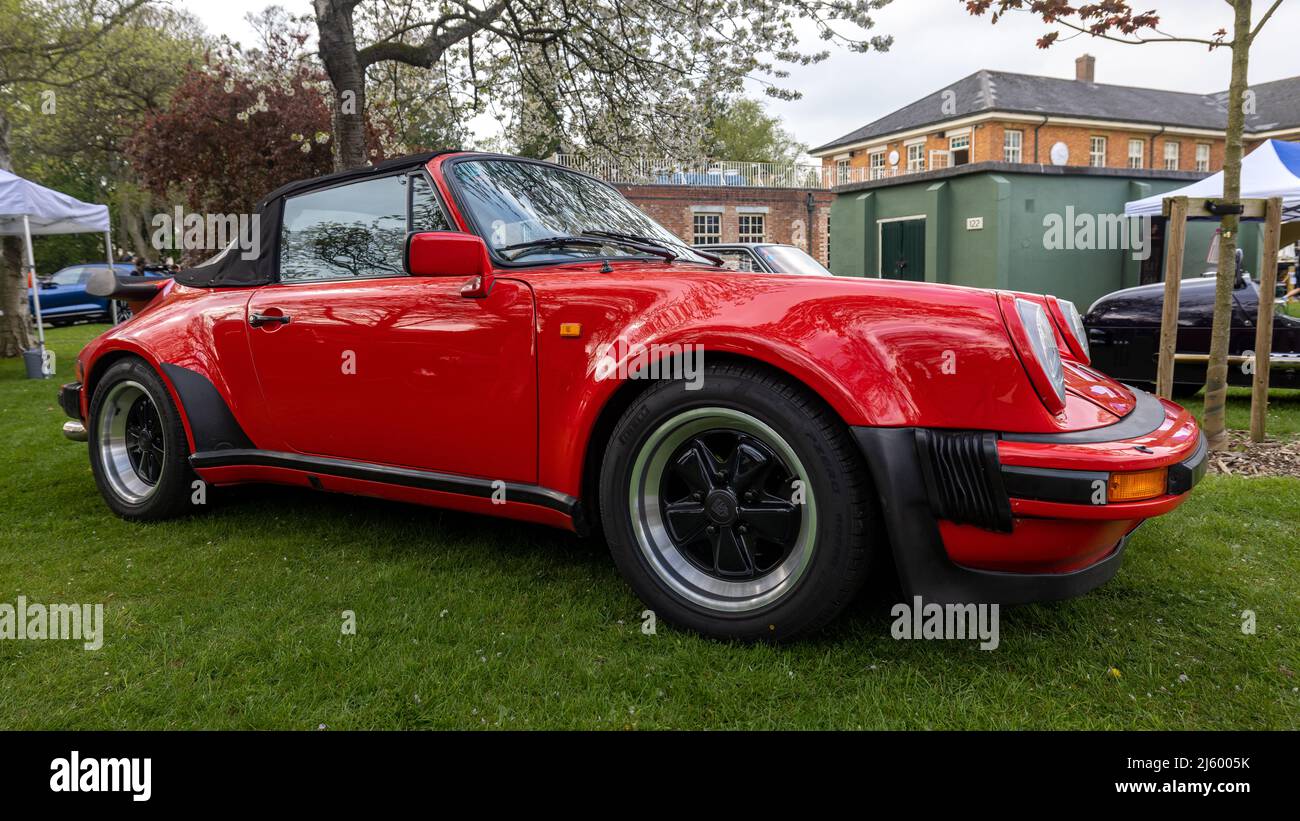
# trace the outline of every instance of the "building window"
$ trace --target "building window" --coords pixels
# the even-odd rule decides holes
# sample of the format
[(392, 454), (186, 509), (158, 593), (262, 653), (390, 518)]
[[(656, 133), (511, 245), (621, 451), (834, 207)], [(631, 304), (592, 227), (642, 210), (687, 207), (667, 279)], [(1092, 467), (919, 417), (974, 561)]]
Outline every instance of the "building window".
[(1023, 131), (1017, 130), (1006, 130), (1004, 133), (1004, 161), (1010, 163), (1022, 163)]
[(836, 185), (842, 185), (847, 184), (850, 180), (850, 160), (846, 159), (836, 161)]
[(1141, 139), (1130, 139), (1128, 145), (1128, 168), (1139, 169), (1144, 168), (1145, 141)]
[(970, 162), (970, 134), (964, 134), (951, 137), (950, 140), (949, 151), (950, 165), (955, 166), (966, 164)]
[(1180, 144), (1181, 143), (1167, 140), (1164, 145), (1164, 166), (1166, 170), (1178, 170), (1179, 166)]
[(886, 155), (883, 150), (869, 154), (870, 179), (874, 180), (883, 179), (886, 175)]
[(1089, 165), (1093, 167), (1105, 167), (1107, 158), (1107, 137), (1093, 136), (1090, 141)]
[(922, 172), (926, 170), (925, 150), (925, 142), (921, 142), (907, 146), (907, 170), (909, 173), (918, 172)]
[(721, 242), (721, 215), (717, 213), (694, 213), (693, 218), (693, 243), (699, 245), (717, 244)]
[(1208, 172), (1210, 169), (1210, 158), (1211, 148), (1210, 144), (1202, 143), (1197, 145), (1196, 150), (1196, 154), (1195, 167), (1197, 172)]
[(738, 241), (744, 243), (758, 243), (765, 242), (765, 214), (740, 214), (738, 218)]

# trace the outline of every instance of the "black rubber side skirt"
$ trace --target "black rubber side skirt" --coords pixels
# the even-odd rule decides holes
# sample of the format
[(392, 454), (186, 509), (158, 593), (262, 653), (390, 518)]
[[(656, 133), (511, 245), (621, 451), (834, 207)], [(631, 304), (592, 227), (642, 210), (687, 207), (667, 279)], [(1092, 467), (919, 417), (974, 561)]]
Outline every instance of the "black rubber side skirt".
[(569, 516), (581, 530), (581, 513), (579, 499), (536, 485), (506, 482), (503, 487), (492, 480), (349, 460), (292, 453), (251, 449), (227, 449), (194, 453), (190, 457), (190, 464), (197, 469), (234, 466), (259, 466), (285, 468), (307, 473), (309, 479), (320, 475), (354, 479), (481, 498), (492, 498), (494, 493), (503, 492), (507, 501), (529, 504), (554, 510)]

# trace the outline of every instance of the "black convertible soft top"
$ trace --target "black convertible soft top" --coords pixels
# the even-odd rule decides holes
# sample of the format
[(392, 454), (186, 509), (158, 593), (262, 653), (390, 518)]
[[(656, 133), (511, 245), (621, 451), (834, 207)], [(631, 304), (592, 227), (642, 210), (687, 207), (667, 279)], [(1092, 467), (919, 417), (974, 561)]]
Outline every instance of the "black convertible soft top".
[(183, 270), (173, 278), (181, 284), (194, 287), (245, 287), (266, 284), (276, 281), (277, 275), (276, 257), (285, 197), (319, 188), (323, 188), (372, 176), (383, 176), (396, 172), (421, 168), (434, 157), (454, 152), (443, 150), (399, 157), (367, 167), (347, 170), (315, 178), (288, 183), (267, 195), (257, 206), (259, 233), (259, 256), (254, 259), (244, 259), (242, 250), (234, 243), (216, 256), (200, 265)]

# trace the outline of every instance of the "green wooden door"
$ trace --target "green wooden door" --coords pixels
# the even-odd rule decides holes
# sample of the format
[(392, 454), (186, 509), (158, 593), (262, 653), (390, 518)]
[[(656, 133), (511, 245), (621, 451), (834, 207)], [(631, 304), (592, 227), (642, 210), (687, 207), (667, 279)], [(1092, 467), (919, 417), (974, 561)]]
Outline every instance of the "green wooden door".
[(880, 223), (880, 264), (879, 275), (883, 278), (924, 281), (925, 277), (925, 218)]

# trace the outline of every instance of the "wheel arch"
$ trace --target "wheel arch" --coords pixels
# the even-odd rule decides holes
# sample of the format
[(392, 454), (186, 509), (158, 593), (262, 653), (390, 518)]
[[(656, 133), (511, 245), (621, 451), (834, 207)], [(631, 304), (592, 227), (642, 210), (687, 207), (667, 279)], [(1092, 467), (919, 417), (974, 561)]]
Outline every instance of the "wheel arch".
[[(575, 523), (579, 531), (600, 537), (601, 525), (599, 512), (601, 462), (616, 425), (636, 399), (662, 380), (646, 379), (623, 379), (606, 400), (589, 430), (583, 453), (580, 478), (581, 522)], [(806, 390), (825, 405), (847, 429), (850, 424), (836, 404), (814, 386), (794, 373), (790, 369), (758, 357), (734, 351), (705, 351), (709, 364), (723, 363), (747, 366), (766, 371)], [(869, 470), (866, 455), (861, 453), (865, 470)]]
[(84, 375), (83, 384), (83, 394), (85, 398), (87, 426), (90, 422), (90, 409), (95, 392), (106, 373), (115, 365), (125, 360), (136, 359), (145, 364), (159, 379), (165, 387), (180, 417), (190, 451), (195, 452), (195, 440), (189, 415), (175, 385), (160, 363), (143, 348), (131, 347), (117, 347), (96, 353)]

